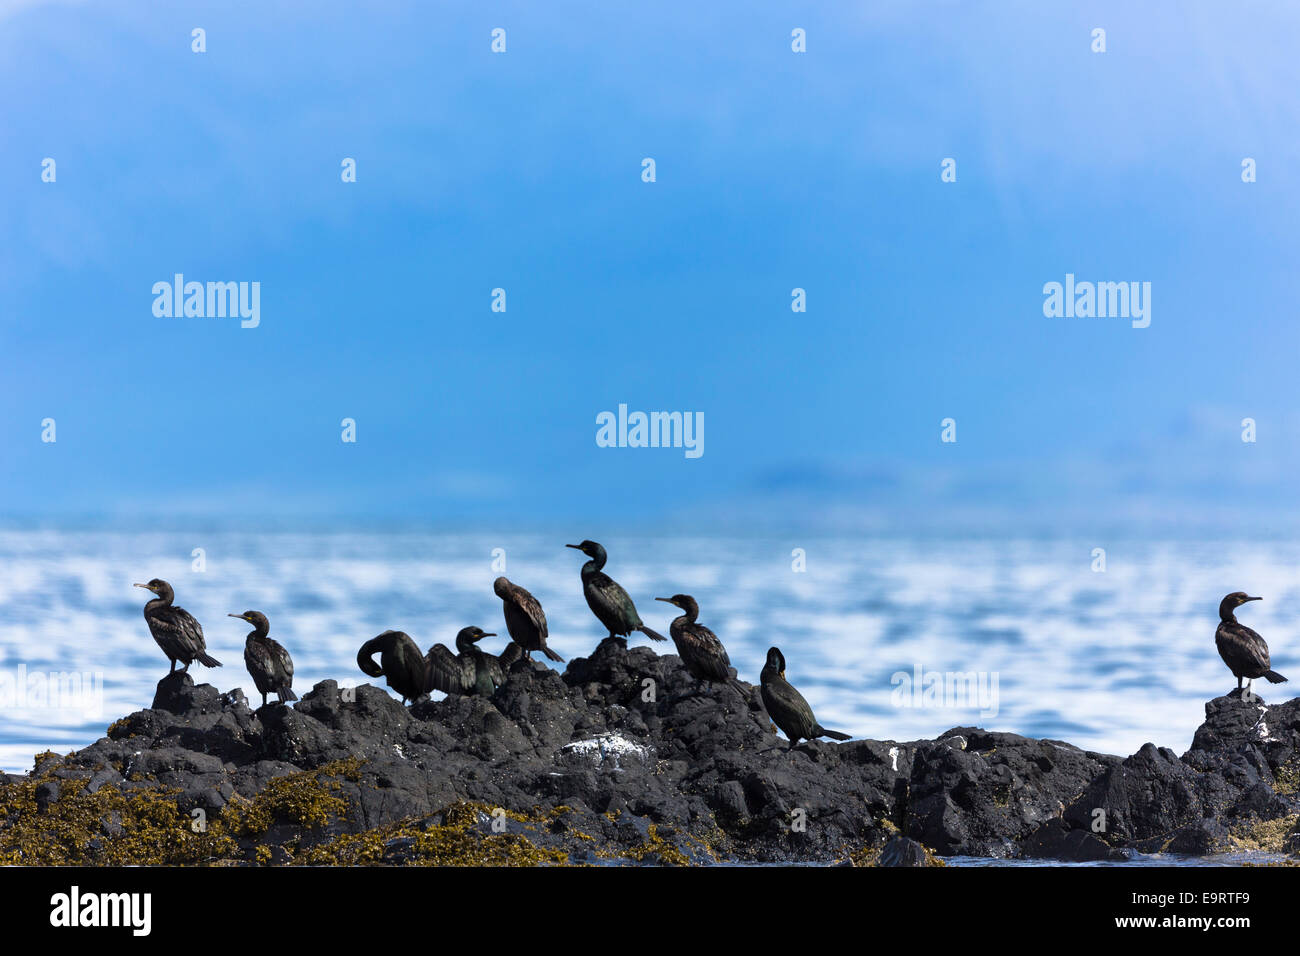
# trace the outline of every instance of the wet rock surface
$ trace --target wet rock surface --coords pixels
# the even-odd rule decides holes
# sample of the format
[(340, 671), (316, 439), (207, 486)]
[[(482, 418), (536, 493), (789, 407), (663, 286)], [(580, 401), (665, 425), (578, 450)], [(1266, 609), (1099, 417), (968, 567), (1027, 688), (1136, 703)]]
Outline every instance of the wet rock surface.
[[(181, 821), (216, 821), (192, 862), (528, 862), (704, 863), (728, 860), (838, 862), (860, 853), (883, 865), (921, 865), (926, 853), (1089, 861), (1122, 860), (1130, 851), (1206, 854), (1251, 844), (1252, 834), (1265, 833), (1280, 848), (1300, 845), (1296, 791), (1300, 776), (1300, 701), (1268, 707), (1256, 698), (1222, 697), (1210, 701), (1190, 751), (1182, 756), (1149, 743), (1128, 758), (1083, 751), (1067, 743), (957, 726), (928, 741), (810, 742), (793, 749), (773, 731), (755, 687), (716, 686), (706, 694), (673, 656), (609, 640), (561, 673), (539, 663), (517, 662), (493, 699), (454, 697), (405, 707), (382, 688), (321, 682), (290, 708), (276, 703), (254, 710), (240, 692), (224, 694), (179, 672), (160, 681), (153, 706), (119, 720), (94, 744), (69, 756), (41, 755), (28, 776), (0, 776), (0, 852), (5, 860), (95, 862), (97, 847), (111, 848), (133, 813), (119, 795), (157, 795)], [(63, 799), (80, 801), (99, 815), (90, 829), (62, 817), (63, 855), (43, 856), (36, 816), (59, 812)], [(164, 839), (159, 858), (174, 861)]]

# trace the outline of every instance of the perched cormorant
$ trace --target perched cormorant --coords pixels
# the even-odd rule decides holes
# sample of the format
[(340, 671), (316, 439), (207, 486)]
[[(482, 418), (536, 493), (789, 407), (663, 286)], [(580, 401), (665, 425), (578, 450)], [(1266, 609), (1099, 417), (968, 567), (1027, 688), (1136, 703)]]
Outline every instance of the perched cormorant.
[[(387, 684), (400, 694), (404, 703), (427, 694), (429, 690), (427, 660), (413, 640), (404, 632), (388, 630), (364, 643), (358, 652), (357, 662), (361, 670), (371, 677), (385, 676)], [(376, 665), (372, 657), (376, 652), (380, 652), (380, 664)]]
[(175, 671), (177, 661), (183, 662), (185, 672), (195, 659), (207, 667), (219, 667), (221, 663), (207, 654), (204, 636), (199, 622), (188, 612), (182, 608), (173, 606), (174, 592), (169, 582), (155, 578), (144, 584), (133, 584), (156, 594), (155, 598), (147, 602), (144, 608), (144, 615), (154, 639), (171, 661), (170, 673)]
[(580, 545), (569, 544), (565, 546), (579, 550), (590, 558), (580, 569), (584, 595), (591, 610), (598, 619), (609, 631), (609, 638), (621, 637), (625, 638), (634, 631), (639, 631), (654, 641), (663, 642), (666, 638), (643, 624), (631, 598), (623, 588), (602, 571), (607, 561), (606, 551), (600, 544), (590, 540), (584, 540)]
[(761, 673), (761, 694), (765, 709), (772, 721), (790, 740), (790, 749), (794, 749), (800, 739), (812, 740), (823, 735), (840, 741), (850, 739), (850, 735), (824, 728), (817, 721), (810, 706), (804, 698), (785, 678), (785, 659), (779, 648), (771, 647), (767, 653), (766, 661)]
[(728, 682), (747, 703), (747, 696), (731, 676), (729, 657), (720, 639), (708, 628), (696, 622), (699, 612), (698, 603), (691, 595), (678, 594), (668, 598), (659, 597), (655, 599), (678, 606), (684, 613), (673, 620), (670, 625), (670, 635), (688, 672), (697, 679), (705, 683), (707, 689), (711, 690), (711, 685), (716, 682)]
[(449, 694), (491, 696), (505, 681), (505, 668), (522, 653), (518, 645), (512, 641), (500, 657), (482, 651), (475, 643), (483, 638), (497, 636), (472, 625), (459, 630), (455, 640), (456, 655), (442, 644), (435, 644), (427, 654), (429, 687)]
[(255, 628), (247, 635), (244, 656), (246, 666), (262, 699), (262, 706), (266, 707), (268, 693), (275, 692), (281, 704), (299, 699), (291, 688), (294, 670), (293, 662), (288, 652), (280, 643), (269, 637), (269, 622), (265, 615), (258, 611), (249, 610), (241, 614), (229, 614), (228, 616), (245, 621)]
[(564, 662), (564, 658), (547, 647), (548, 628), (544, 612), (539, 602), (526, 590), (502, 576), (495, 579), (493, 587), (495, 593), (503, 600), (503, 610), (508, 632), (513, 640), (522, 650), (525, 658), (531, 660), (532, 652), (541, 650), (552, 661)]
[(1220, 620), (1215, 637), (1216, 645), (1221, 657), (1238, 680), (1238, 690), (1242, 689), (1242, 679), (1266, 678), (1271, 683), (1286, 682), (1286, 678), (1271, 669), (1270, 657), (1267, 644), (1259, 634), (1236, 620), (1234, 610), (1245, 603), (1263, 599), (1249, 596), (1244, 592), (1233, 592), (1224, 597), (1219, 607)]

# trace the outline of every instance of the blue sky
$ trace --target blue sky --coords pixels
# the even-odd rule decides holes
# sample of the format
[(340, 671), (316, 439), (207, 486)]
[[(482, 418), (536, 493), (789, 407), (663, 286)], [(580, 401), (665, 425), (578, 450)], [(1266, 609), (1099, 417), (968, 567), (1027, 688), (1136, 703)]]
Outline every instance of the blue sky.
[[(107, 519), (137, 526), (182, 521), (602, 522), (664, 526), (783, 523), (822, 528), (1269, 528), (1297, 524), (1297, 252), (1300, 9), (1285, 4), (1121, 3), (1053, 10), (1041, 3), (536, 4), (114, 4), (0, 1), (0, 182), (0, 448), (0, 516), (17, 521)], [(247, 331), (230, 319), (155, 318), (151, 285), (180, 271), (189, 279), (261, 282), (261, 326)], [(1042, 286), (1071, 272), (1081, 279), (1151, 282), (1153, 322), (1044, 318)], [(597, 447), (595, 416), (618, 407), (705, 413), (706, 453)], [(807, 289), (808, 313), (790, 312), (791, 288)], [(957, 443), (939, 442), (942, 418), (957, 419)], [(358, 182), (340, 182), (342, 158), (358, 160)], [(357, 420), (357, 444), (340, 442), (342, 418)], [(1258, 183), (1240, 181), (1242, 158), (1258, 161)], [(1240, 442), (1242, 418), (1258, 421), (1258, 442)], [(489, 311), (494, 287), (507, 289), (508, 312)], [(790, 51), (792, 28), (807, 30), (807, 54)], [(207, 53), (190, 52), (192, 28), (207, 30)], [(490, 52), (492, 28), (507, 30), (507, 53)], [(939, 181), (944, 157), (957, 159), (957, 183)], [(45, 156), (57, 160), (57, 183), (40, 182)], [(1093, 28), (1107, 29), (1107, 53), (1091, 52)], [(57, 420), (57, 443), (39, 441), (45, 417)], [(645, 156), (657, 160), (657, 183), (640, 180)]]

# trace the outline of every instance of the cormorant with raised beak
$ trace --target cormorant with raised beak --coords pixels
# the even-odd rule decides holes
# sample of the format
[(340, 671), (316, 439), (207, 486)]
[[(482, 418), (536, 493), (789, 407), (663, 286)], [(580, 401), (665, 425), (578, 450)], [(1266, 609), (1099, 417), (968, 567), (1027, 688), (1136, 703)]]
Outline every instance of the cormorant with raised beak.
[(494, 591), (503, 601), (503, 610), (508, 632), (515, 643), (521, 648), (526, 659), (531, 660), (532, 651), (540, 651), (553, 661), (564, 662), (564, 658), (547, 647), (548, 629), (544, 612), (538, 600), (526, 590), (502, 576), (495, 579), (493, 587)]
[(824, 736), (843, 741), (850, 739), (850, 735), (824, 728), (817, 721), (810, 706), (802, 695), (785, 679), (785, 659), (779, 648), (771, 647), (767, 653), (766, 661), (761, 673), (761, 694), (765, 709), (772, 721), (790, 740), (790, 750), (794, 749), (800, 739), (812, 740)]
[(144, 616), (155, 641), (171, 661), (170, 673), (175, 672), (177, 660), (184, 664), (183, 670), (188, 671), (188, 666), (195, 660), (208, 667), (222, 666), (220, 662), (206, 653), (205, 639), (199, 622), (188, 612), (182, 608), (173, 606), (174, 592), (169, 582), (155, 578), (144, 584), (137, 583), (133, 585), (150, 591), (157, 596), (144, 605)]
[(670, 623), (670, 635), (688, 672), (698, 680), (704, 682), (707, 691), (716, 682), (728, 682), (747, 703), (747, 697), (731, 675), (729, 656), (719, 638), (708, 628), (697, 622), (699, 611), (698, 603), (691, 595), (678, 594), (668, 598), (659, 597), (655, 600), (673, 604), (685, 612)]
[(299, 699), (291, 688), (294, 670), (292, 659), (283, 645), (268, 636), (269, 622), (265, 615), (258, 611), (249, 610), (240, 614), (227, 615), (244, 621), (253, 626), (253, 630), (247, 635), (244, 656), (247, 669), (253, 678), (256, 689), (262, 696), (262, 706), (266, 707), (268, 693), (276, 693), (281, 704)]
[(1224, 597), (1219, 607), (1220, 621), (1215, 636), (1216, 646), (1221, 657), (1238, 680), (1238, 690), (1242, 690), (1242, 680), (1262, 677), (1273, 683), (1286, 682), (1286, 678), (1272, 670), (1268, 646), (1260, 634), (1236, 621), (1234, 610), (1246, 602), (1262, 600), (1262, 598), (1249, 596), (1244, 592), (1233, 592)]
[[(387, 684), (400, 694), (404, 704), (409, 700), (415, 700), (428, 693), (428, 670), (426, 657), (412, 639), (404, 632), (388, 630), (364, 643), (358, 652), (357, 662), (361, 670), (371, 677), (385, 677)], [(380, 663), (376, 666), (373, 656), (377, 651), (380, 655)]]
[(654, 641), (663, 642), (666, 638), (643, 624), (631, 598), (620, 585), (603, 572), (607, 559), (607, 553), (601, 544), (585, 539), (579, 545), (569, 544), (565, 546), (579, 550), (590, 558), (580, 569), (584, 595), (592, 612), (609, 632), (608, 639), (625, 638), (634, 631), (639, 631)]
[(483, 651), (476, 645), (480, 639), (497, 636), (472, 625), (460, 630), (455, 638), (456, 655), (442, 644), (435, 644), (428, 653), (427, 658), (430, 688), (452, 694), (490, 697), (505, 681), (505, 669), (522, 655), (522, 649), (512, 640), (500, 657)]

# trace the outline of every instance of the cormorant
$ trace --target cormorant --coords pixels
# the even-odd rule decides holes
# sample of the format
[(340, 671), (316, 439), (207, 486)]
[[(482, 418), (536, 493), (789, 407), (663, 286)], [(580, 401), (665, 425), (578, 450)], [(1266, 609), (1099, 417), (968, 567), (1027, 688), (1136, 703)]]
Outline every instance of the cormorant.
[(609, 638), (621, 637), (626, 638), (632, 631), (639, 631), (654, 641), (663, 642), (666, 638), (643, 624), (631, 598), (623, 588), (602, 571), (607, 561), (606, 551), (600, 544), (590, 540), (584, 540), (580, 545), (569, 544), (565, 546), (579, 550), (590, 558), (580, 569), (584, 595), (591, 610), (598, 619), (609, 631)]
[(539, 650), (553, 661), (564, 662), (564, 658), (547, 647), (548, 632), (546, 619), (540, 603), (527, 590), (512, 583), (503, 576), (494, 579), (494, 592), (503, 600), (503, 610), (508, 632), (515, 643), (522, 649), (525, 658), (531, 660), (531, 653)]
[[(385, 676), (387, 684), (400, 694), (404, 703), (427, 694), (429, 689), (427, 660), (413, 640), (404, 632), (388, 630), (364, 643), (358, 652), (357, 662), (361, 670), (371, 677)], [(380, 652), (380, 664), (376, 665), (372, 657), (376, 652)]]
[(170, 673), (175, 672), (177, 660), (184, 664), (183, 670), (188, 671), (188, 666), (195, 660), (208, 667), (219, 667), (221, 663), (207, 654), (204, 636), (199, 622), (188, 612), (182, 608), (173, 606), (174, 592), (169, 582), (154, 578), (144, 585), (136, 582), (135, 586), (151, 591), (157, 596), (145, 604), (143, 613), (154, 639), (171, 661)]
[(1242, 679), (1266, 678), (1271, 683), (1286, 682), (1286, 678), (1271, 669), (1270, 657), (1267, 644), (1259, 634), (1236, 620), (1234, 610), (1242, 604), (1263, 599), (1249, 596), (1244, 592), (1233, 592), (1224, 597), (1219, 607), (1220, 621), (1215, 636), (1216, 646), (1221, 657), (1238, 680), (1238, 690), (1242, 689)]
[(254, 630), (247, 635), (244, 656), (247, 669), (253, 678), (256, 689), (262, 696), (262, 707), (267, 706), (267, 694), (275, 691), (281, 704), (299, 699), (291, 688), (294, 670), (293, 662), (288, 652), (280, 643), (269, 637), (269, 622), (265, 615), (258, 611), (249, 610), (240, 614), (228, 614), (228, 616), (245, 621), (253, 626)]
[(505, 668), (522, 653), (518, 645), (512, 641), (500, 657), (482, 651), (475, 643), (483, 638), (497, 636), (473, 626), (460, 629), (454, 642), (458, 653), (454, 654), (443, 644), (435, 644), (427, 654), (429, 684), (432, 688), (449, 694), (491, 696), (505, 681)]
[(766, 661), (761, 673), (761, 695), (766, 710), (773, 723), (790, 738), (790, 750), (794, 749), (800, 739), (812, 740), (824, 736), (843, 741), (850, 739), (850, 735), (824, 728), (817, 721), (810, 706), (804, 698), (785, 678), (785, 659), (779, 648), (771, 647), (767, 653)]
[(745, 701), (749, 702), (744, 692), (731, 676), (729, 657), (720, 640), (709, 628), (697, 623), (699, 610), (697, 601), (690, 595), (678, 594), (668, 598), (659, 597), (655, 599), (678, 606), (684, 613), (673, 620), (670, 625), (670, 635), (683, 662), (690, 674), (704, 683), (709, 691), (713, 682), (725, 682), (730, 684)]

